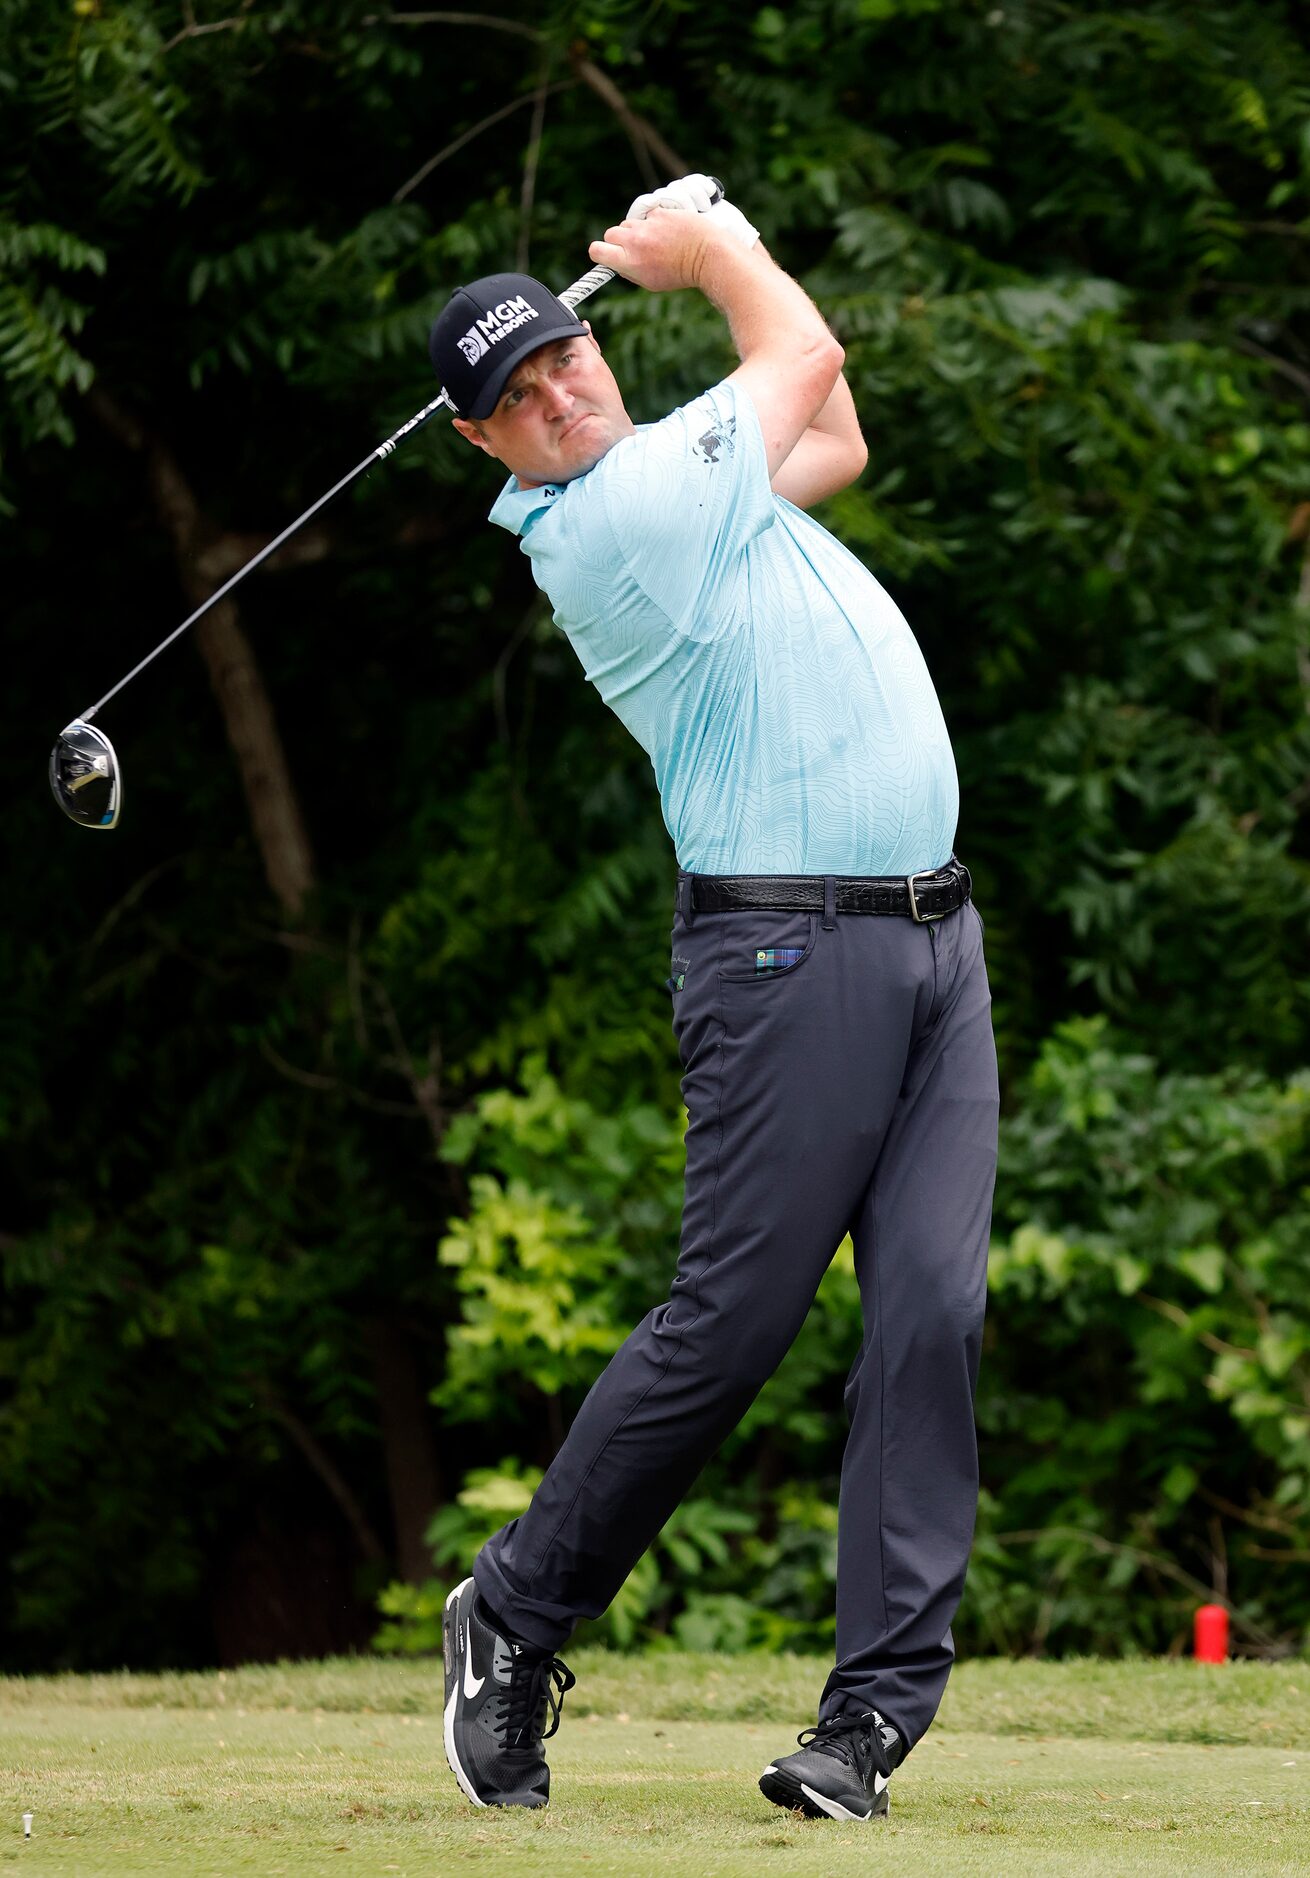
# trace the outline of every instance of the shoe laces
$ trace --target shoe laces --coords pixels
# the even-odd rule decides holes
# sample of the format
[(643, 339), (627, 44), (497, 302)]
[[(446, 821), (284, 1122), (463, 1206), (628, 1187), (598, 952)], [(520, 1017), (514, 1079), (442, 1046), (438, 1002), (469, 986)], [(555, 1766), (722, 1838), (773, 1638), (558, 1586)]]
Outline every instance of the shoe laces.
[[(552, 1737), (559, 1727), (564, 1696), (575, 1686), (576, 1678), (563, 1662), (555, 1657), (534, 1657), (518, 1650), (513, 1657), (509, 1682), (502, 1697), (501, 1717), (506, 1748), (530, 1748), (538, 1742)], [(545, 1726), (548, 1712), (551, 1718), (550, 1727)]]
[(892, 1770), (886, 1746), (879, 1731), (883, 1718), (871, 1710), (858, 1715), (844, 1715), (822, 1720), (813, 1728), (803, 1731), (797, 1738), (798, 1744), (841, 1761), (863, 1775), (862, 1763), (871, 1759), (878, 1772), (890, 1777)]

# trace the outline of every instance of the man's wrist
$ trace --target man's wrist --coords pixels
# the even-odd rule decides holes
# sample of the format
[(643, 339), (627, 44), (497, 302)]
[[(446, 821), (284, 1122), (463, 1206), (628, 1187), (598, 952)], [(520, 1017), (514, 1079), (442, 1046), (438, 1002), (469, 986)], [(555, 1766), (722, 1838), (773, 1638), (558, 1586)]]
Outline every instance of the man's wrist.
[(732, 297), (734, 288), (759, 278), (763, 267), (771, 271), (775, 266), (760, 242), (748, 250), (730, 231), (705, 224), (701, 230), (701, 240), (696, 277), (691, 283), (722, 313), (728, 313), (725, 297)]

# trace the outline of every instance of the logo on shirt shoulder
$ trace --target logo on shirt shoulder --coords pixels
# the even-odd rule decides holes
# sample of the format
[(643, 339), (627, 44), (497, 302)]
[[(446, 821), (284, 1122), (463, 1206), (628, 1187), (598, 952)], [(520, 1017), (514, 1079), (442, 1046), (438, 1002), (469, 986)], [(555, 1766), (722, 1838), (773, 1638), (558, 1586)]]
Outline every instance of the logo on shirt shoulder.
[(474, 364), (505, 337), (529, 321), (539, 317), (539, 312), (526, 297), (520, 295), (506, 300), (487, 310), (457, 342), (457, 346), (470, 366)]
[(698, 439), (694, 447), (706, 463), (714, 467), (718, 462), (720, 449), (730, 455), (735, 444), (736, 419), (732, 418), (722, 427), (711, 429)]

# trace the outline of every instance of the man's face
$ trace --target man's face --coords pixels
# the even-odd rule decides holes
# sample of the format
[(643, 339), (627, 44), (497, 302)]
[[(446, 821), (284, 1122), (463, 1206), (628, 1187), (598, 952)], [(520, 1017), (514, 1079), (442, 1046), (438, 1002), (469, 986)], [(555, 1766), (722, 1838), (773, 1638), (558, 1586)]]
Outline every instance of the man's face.
[(454, 419), (455, 426), (468, 440), (505, 465), (525, 488), (567, 482), (587, 472), (619, 439), (634, 432), (615, 379), (590, 332), (547, 343), (520, 361), (508, 380), (492, 416), (479, 420)]

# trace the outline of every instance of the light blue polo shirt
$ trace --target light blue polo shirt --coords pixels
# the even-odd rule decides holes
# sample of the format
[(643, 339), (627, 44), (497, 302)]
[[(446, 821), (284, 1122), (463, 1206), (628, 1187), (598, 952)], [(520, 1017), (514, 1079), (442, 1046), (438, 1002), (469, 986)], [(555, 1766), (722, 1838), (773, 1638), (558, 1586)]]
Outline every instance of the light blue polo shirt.
[(958, 784), (948, 733), (921, 651), (901, 612), (861, 562), (804, 512), (772, 493), (758, 417), (748, 393), (727, 381), (614, 445), (591, 471), (566, 485), (521, 490), (512, 478), (491, 511), (491, 520), (515, 533), (586, 674), (650, 757), (677, 861), (684, 870), (713, 874), (903, 875), (941, 865), (952, 851), (958, 813)]

